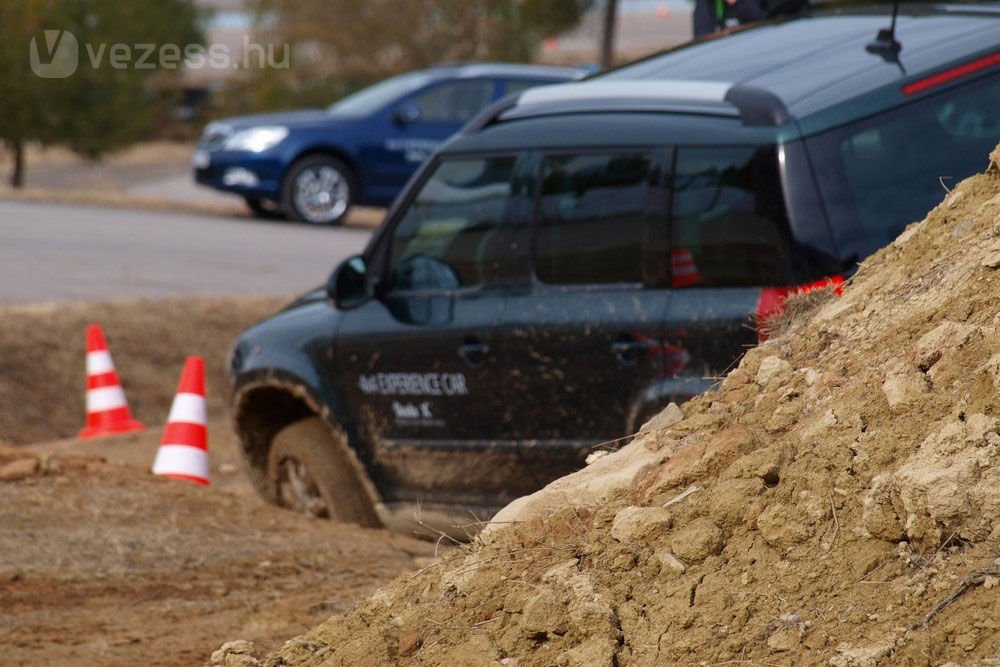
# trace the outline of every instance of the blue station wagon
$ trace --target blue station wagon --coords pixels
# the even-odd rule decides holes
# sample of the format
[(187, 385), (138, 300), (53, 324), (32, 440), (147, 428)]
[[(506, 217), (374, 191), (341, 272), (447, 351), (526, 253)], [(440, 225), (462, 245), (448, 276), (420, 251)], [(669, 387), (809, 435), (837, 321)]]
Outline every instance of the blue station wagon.
[(485, 107), (501, 97), (539, 85), (569, 81), (584, 76), (584, 70), (531, 65), (479, 64), (437, 67), (396, 76), (337, 101), (330, 108), (228, 118), (207, 125), (191, 161), (197, 183), (243, 196), (253, 212), (262, 216), (283, 215), (292, 220), (320, 224), (341, 224), (352, 204), (387, 206), (424, 160), (445, 140)]

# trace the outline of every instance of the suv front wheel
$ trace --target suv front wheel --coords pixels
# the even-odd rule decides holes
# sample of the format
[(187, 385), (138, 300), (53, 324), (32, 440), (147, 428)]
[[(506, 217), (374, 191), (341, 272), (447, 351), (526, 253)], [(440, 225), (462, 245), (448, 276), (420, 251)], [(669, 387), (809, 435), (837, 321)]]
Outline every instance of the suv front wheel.
[(301, 159), (292, 165), (286, 177), (282, 188), (281, 207), (290, 219), (315, 224), (338, 225), (344, 221), (350, 208), (354, 201), (356, 191), (353, 174), (348, 166), (342, 161), (332, 156), (324, 155), (313, 155)]
[(346, 451), (347, 443), (342, 435), (333, 433), (321, 419), (315, 417), (296, 422), (282, 429), (273, 439), (268, 462), (268, 480), (272, 494), (279, 505), (313, 517), (321, 517), (376, 528), (380, 523), (362, 484), (354, 472)]

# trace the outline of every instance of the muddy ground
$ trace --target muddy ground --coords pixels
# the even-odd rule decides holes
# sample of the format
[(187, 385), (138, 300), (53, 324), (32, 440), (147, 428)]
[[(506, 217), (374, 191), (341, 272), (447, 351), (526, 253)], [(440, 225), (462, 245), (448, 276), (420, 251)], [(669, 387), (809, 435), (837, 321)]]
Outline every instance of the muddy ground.
[(224, 423), (211, 425), (214, 484), (211, 488), (157, 478), (145, 472), (155, 453), (159, 431), (83, 444), (71, 440), (0, 450), (0, 471), (17, 456), (40, 455), (34, 473), (18, 481), (0, 481), (0, 642), (6, 662), (24, 665), (203, 665), (224, 637), (246, 636), (272, 648), (332, 614), (343, 613), (395, 575), (427, 565), (435, 546), (427, 542), (305, 517), (262, 503), (253, 493), (235, 462), (235, 448)]
[[(95, 304), (0, 308), (0, 649), (7, 663), (25, 665), (203, 665), (226, 636), (251, 637), (272, 648), (335, 613), (345, 612), (392, 577), (425, 565), (435, 546), (427, 542), (307, 518), (262, 503), (241, 468), (226, 409), (225, 361), (232, 339), (247, 325), (280, 307), (287, 299), (210, 299), (206, 298)], [(211, 488), (156, 478), (149, 474), (184, 356), (197, 353), (207, 360)], [(81, 442), (74, 437), (84, 420), (83, 326), (91, 320), (102, 323), (134, 413), (151, 427), (144, 433)]]

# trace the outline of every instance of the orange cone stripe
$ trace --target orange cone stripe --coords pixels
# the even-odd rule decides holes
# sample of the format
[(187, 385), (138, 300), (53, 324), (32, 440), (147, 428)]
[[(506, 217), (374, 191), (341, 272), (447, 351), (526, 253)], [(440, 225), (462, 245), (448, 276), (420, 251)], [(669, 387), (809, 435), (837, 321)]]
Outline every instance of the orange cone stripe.
[(120, 381), (116, 372), (112, 370), (112, 371), (95, 375), (89, 375), (87, 378), (87, 389), (89, 390), (112, 386), (120, 386)]
[(206, 486), (210, 485), (209, 479), (205, 478), (182, 474), (162, 473), (161, 476), (167, 477), (167, 478), (194, 482)]
[(181, 422), (172, 422), (167, 424), (161, 441), (165, 444), (176, 444), (180, 443), (203, 449), (207, 449), (207, 430), (204, 425)]

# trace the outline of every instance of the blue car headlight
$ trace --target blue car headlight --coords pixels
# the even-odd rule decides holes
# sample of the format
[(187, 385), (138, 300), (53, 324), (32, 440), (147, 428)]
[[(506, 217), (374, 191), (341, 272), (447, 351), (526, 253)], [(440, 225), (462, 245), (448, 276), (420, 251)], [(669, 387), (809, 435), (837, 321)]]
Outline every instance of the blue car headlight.
[(287, 137), (289, 132), (288, 127), (276, 126), (262, 126), (237, 131), (226, 139), (222, 147), (226, 150), (260, 152), (270, 149), (277, 145)]

